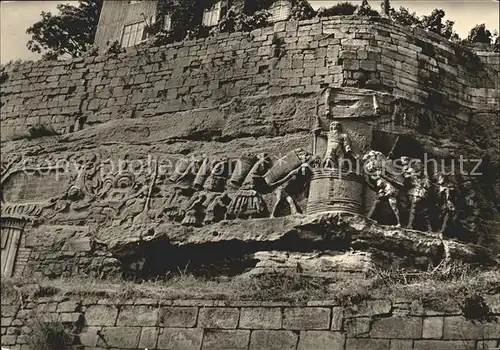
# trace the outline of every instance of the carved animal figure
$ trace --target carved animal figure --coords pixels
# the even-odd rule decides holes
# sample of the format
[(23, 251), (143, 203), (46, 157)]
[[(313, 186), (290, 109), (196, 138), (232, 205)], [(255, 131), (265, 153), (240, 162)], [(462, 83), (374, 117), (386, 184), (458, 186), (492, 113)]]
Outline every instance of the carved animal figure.
[[(311, 166), (308, 162), (311, 158), (311, 154), (303, 149), (299, 148), (290, 152), (279, 160), (276, 163), (268, 172), (264, 177), (267, 184), (270, 188), (275, 188), (274, 192), (276, 196), (276, 200), (273, 208), (271, 212), (271, 217), (275, 217), (279, 206), (284, 200), (288, 203), (292, 215), (295, 214), (302, 212), (301, 211), (291, 193), (297, 192), (295, 187), (302, 185), (303, 186), (306, 179), (306, 172)], [(302, 181), (298, 181), (300, 177)]]

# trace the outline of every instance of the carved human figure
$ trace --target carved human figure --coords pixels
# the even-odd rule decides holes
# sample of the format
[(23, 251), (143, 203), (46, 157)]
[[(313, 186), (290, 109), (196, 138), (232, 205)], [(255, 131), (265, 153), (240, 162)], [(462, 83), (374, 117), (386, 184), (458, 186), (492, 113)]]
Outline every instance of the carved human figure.
[(372, 218), (379, 204), (383, 201), (387, 201), (389, 204), (396, 218), (397, 222), (396, 227), (401, 227), (399, 210), (398, 207), (398, 199), (397, 199), (399, 192), (396, 187), (389, 182), (379, 177), (376, 181), (376, 188), (378, 189), (377, 198), (368, 214), (368, 218)]
[(271, 212), (271, 218), (275, 217), (280, 204), (284, 201), (288, 204), (292, 215), (300, 213), (302, 212), (292, 195), (293, 192), (298, 192), (297, 187), (303, 188), (307, 181), (307, 179), (310, 174), (311, 170), (317, 162), (315, 157), (309, 162), (305, 162), (285, 176), (285, 177), (274, 184), (275, 203)]
[(446, 175), (440, 172), (437, 177), (437, 181), (436, 196), (438, 200), (439, 213), (439, 217), (441, 225), (439, 232), (442, 234), (446, 231), (450, 223), (454, 224), (457, 222), (458, 216), (456, 206), (456, 193), (455, 189), (451, 184)]
[(201, 222), (201, 218), (204, 209), (203, 205), (206, 199), (205, 194), (198, 193), (200, 194), (195, 195), (188, 205), (186, 210), (185, 215), (181, 223), (182, 225), (187, 226), (199, 226)]
[(227, 206), (231, 200), (226, 191), (221, 194), (216, 196), (207, 206), (205, 218), (203, 222), (205, 224), (209, 224), (221, 221), (223, 220), (227, 211)]
[(120, 225), (127, 221), (133, 222), (136, 217), (144, 212), (144, 204), (148, 198), (149, 186), (147, 183), (135, 183), (131, 189), (135, 192), (123, 199), (121, 203), (118, 208), (120, 219)]
[(266, 153), (262, 153), (257, 156), (258, 160), (253, 166), (229, 205), (226, 216), (228, 219), (241, 218), (258, 218), (266, 216), (268, 212), (266, 205), (261, 194), (257, 189), (257, 183), (271, 166), (271, 161)]
[(227, 181), (228, 171), (228, 159), (223, 157), (220, 161), (216, 162), (203, 186), (204, 189), (211, 191), (220, 192), (224, 190)]
[(352, 148), (347, 134), (343, 133), (342, 126), (340, 122), (333, 121), (330, 125), (330, 130), (327, 135), (327, 148), (324, 159), (323, 163), (323, 167), (328, 168), (340, 168), (341, 163), (342, 159), (355, 158), (352, 152)]
[(408, 191), (408, 195), (410, 202), (409, 218), (407, 228), (414, 228), (415, 219), (418, 214), (425, 222), (426, 228), (430, 233), (432, 229), (429, 219), (428, 212), (428, 200), (430, 185), (430, 181), (423, 168), (421, 160), (415, 159), (411, 159), (408, 157), (401, 157), (401, 162), (403, 166), (403, 175), (410, 187)]

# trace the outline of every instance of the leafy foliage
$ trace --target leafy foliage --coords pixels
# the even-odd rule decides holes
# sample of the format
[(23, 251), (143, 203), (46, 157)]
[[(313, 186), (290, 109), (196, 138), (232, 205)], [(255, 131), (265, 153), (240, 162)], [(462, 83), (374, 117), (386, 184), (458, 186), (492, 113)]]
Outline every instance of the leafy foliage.
[[(209, 32), (208, 28), (201, 25), (203, 13), (204, 9), (213, 5), (217, 0), (207, 0), (203, 1), (191, 0), (180, 0), (176, 2), (162, 0), (158, 2), (157, 19), (155, 23), (146, 27), (146, 31), (154, 37), (149, 41), (153, 46), (166, 44), (172, 42), (185, 40), (187, 38), (200, 37), (207, 36)], [(165, 14), (171, 17), (172, 28), (169, 30), (164, 29), (165, 21)]]
[(492, 34), (488, 29), (487, 31), (486, 27), (484, 23), (483, 24), (479, 24), (470, 30), (467, 40), (468, 41), (474, 43), (482, 43), (491, 44)]
[(417, 16), (415, 12), (410, 12), (406, 7), (401, 7), (398, 11), (393, 8), (390, 9), (390, 14), (391, 18), (402, 25), (421, 28), (435, 33), (445, 38), (454, 41), (459, 41), (459, 36), (454, 30), (454, 26), (455, 22), (447, 20), (443, 22), (443, 18), (445, 17), (445, 11), (441, 9), (434, 9), (430, 15), (425, 15), (421, 17)]
[(453, 27), (455, 22), (447, 20), (443, 23), (443, 19), (445, 15), (445, 11), (441, 9), (434, 9), (430, 15), (422, 17), (422, 23), (421, 25), (423, 28), (442, 36), (445, 38), (452, 40), (458, 39), (458, 35), (454, 31)]
[(42, 58), (52, 60), (64, 55), (68, 55), (72, 57), (80, 57), (92, 46), (96, 32), (103, 0), (78, 0), (78, 6), (74, 6), (69, 4), (60, 4), (56, 6), (60, 14), (54, 15), (49, 12), (42, 11), (41, 15), (42, 19), (28, 28), (26, 32), (32, 37), (27, 44), (28, 49), (33, 52), (40, 53), (45, 50), (47, 51)]
[(63, 325), (55, 319), (48, 322), (43, 315), (32, 315), (30, 322), (31, 333), (26, 338), (29, 348), (35, 350), (66, 349), (70, 349), (73, 341), (72, 336), (65, 329)]
[(394, 8), (390, 8), (390, 17), (395, 21), (401, 24), (406, 26), (417, 27), (421, 25), (421, 21), (420, 19), (415, 12), (410, 12), (409, 9), (408, 9), (404, 7), (400, 7), (399, 10), (395, 10)]
[(315, 17), (317, 13), (312, 8), (306, 0), (296, 0), (291, 10), (290, 17), (290, 19), (295, 20), (304, 20), (311, 19)]
[[(273, 4), (273, 0), (264, 0), (246, 1), (242, 12), (235, 7), (229, 8), (226, 12), (222, 12), (221, 20), (217, 26), (212, 28), (208, 28), (200, 24), (202, 21), (203, 11), (213, 5), (217, 0), (200, 1), (194, 0), (181, 0), (176, 3), (167, 0), (159, 1), (157, 21), (145, 29), (152, 35), (148, 45), (156, 46), (187, 39), (204, 37), (221, 32), (225, 32), (229, 33), (241, 31), (249, 31), (264, 27), (270, 24), (270, 19), (271, 15), (268, 9)], [(295, 0), (291, 9), (290, 18), (296, 20), (300, 20), (313, 18), (316, 13), (305, 0)], [(172, 22), (172, 28), (167, 31), (164, 27), (164, 19), (166, 14), (170, 15)]]
[(106, 55), (108, 55), (112, 57), (116, 57), (120, 54), (126, 51), (125, 50), (125, 49), (121, 47), (120, 43), (118, 40), (114, 40), (112, 41), (108, 41), (107, 43), (106, 52), (105, 50)]
[(349, 2), (343, 2), (328, 8), (322, 8), (318, 9), (318, 16), (321, 17), (339, 16), (342, 15), (353, 15), (357, 7)]
[[(264, 27), (270, 24), (269, 20), (271, 16), (270, 12), (266, 10), (259, 10), (252, 14), (248, 14), (236, 11), (237, 10), (233, 7), (228, 10), (225, 16), (224, 15), (216, 28), (215, 32), (227, 32), (229, 33), (241, 31), (252, 31), (252, 30)], [(212, 30), (212, 35), (214, 32)]]

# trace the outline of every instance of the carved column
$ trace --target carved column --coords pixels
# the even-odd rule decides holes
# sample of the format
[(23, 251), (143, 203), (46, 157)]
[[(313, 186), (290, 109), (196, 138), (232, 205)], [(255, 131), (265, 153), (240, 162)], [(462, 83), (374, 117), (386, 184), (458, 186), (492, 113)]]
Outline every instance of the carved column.
[(11, 277), (14, 273), (19, 248), (21, 240), (21, 236), (25, 225), (25, 221), (20, 219), (6, 218), (2, 218), (0, 224), (1, 246), (1, 275), (4, 277)]
[(362, 176), (352, 172), (341, 172), (337, 169), (314, 169), (310, 185), (309, 196), (307, 207), (307, 214), (313, 214), (327, 212), (359, 214), (363, 214), (364, 180)]

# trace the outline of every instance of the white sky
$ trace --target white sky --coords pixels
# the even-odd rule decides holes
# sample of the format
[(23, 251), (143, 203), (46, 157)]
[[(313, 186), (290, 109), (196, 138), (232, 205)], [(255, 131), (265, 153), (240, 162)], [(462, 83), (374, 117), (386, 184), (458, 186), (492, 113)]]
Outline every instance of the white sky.
[[(0, 62), (5, 63), (13, 59), (38, 59), (40, 55), (30, 52), (26, 47), (26, 43), (30, 38), (25, 32), (28, 27), (39, 20), (41, 11), (48, 11), (55, 12), (57, 3), (68, 3), (73, 1), (4, 1), (0, 3)], [(455, 21), (455, 29), (462, 38), (466, 37), (469, 30), (476, 24), (485, 23), (487, 28), (491, 30), (499, 28), (499, 8), (500, 2), (496, 0), (441, 0), (437, 1), (409, 0), (391, 0), (391, 6), (398, 8), (403, 5), (419, 15), (428, 14), (436, 7), (445, 10), (447, 19)], [(322, 0), (310, 0), (311, 5), (316, 8), (323, 6), (330, 7), (340, 1)], [(369, 0), (372, 7), (379, 10), (381, 1)], [(351, 3), (356, 4), (362, 2), (354, 0)]]

